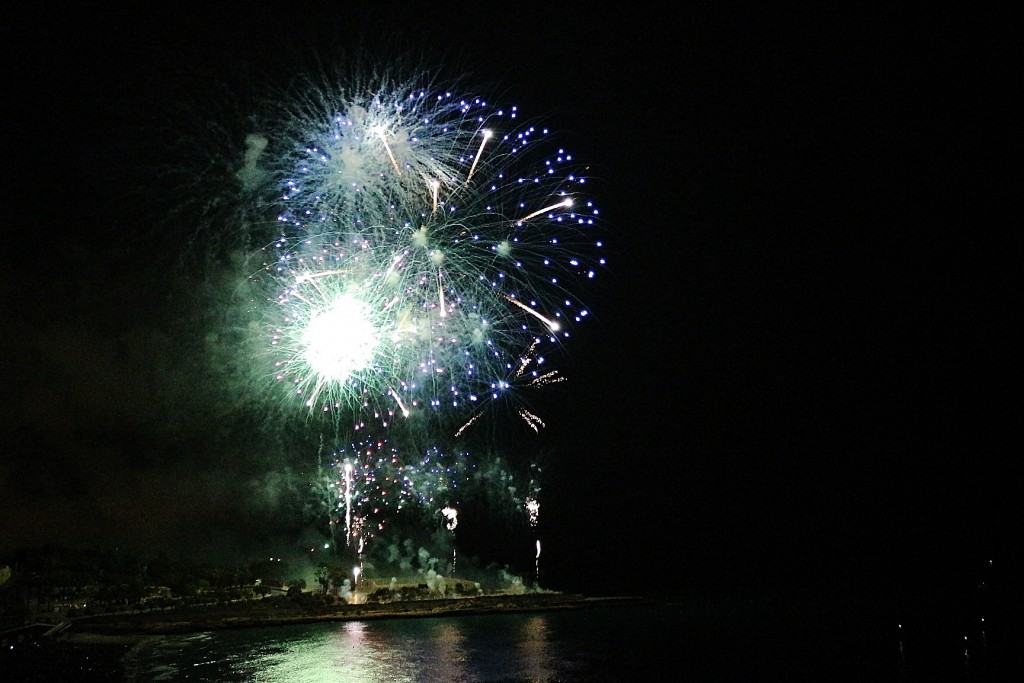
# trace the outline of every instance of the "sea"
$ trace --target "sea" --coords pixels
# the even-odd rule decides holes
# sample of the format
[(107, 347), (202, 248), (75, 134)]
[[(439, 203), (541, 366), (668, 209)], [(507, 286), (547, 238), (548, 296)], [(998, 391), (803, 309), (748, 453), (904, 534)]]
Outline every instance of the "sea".
[(133, 647), (122, 660), (125, 681), (175, 681), (315, 683), (638, 681), (1009, 681), (1006, 632), (998, 623), (937, 623), (926, 619), (898, 624), (895, 614), (848, 605), (842, 610), (821, 609), (813, 603), (738, 600), (699, 602), (650, 601), (551, 611), (336, 622), (240, 629), (151, 638)]

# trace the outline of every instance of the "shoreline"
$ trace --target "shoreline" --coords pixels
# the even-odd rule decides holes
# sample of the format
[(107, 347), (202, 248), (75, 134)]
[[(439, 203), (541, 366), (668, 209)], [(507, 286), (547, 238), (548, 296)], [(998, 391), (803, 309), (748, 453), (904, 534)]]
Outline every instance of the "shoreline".
[(630, 606), (654, 604), (651, 600), (639, 597), (599, 597), (545, 592), (516, 595), (497, 595), (360, 604), (316, 605), (287, 600), (228, 605), (208, 608), (182, 608), (161, 612), (83, 617), (56, 625), (38, 624), (47, 628), (0, 651), (0, 671), (16, 680), (74, 680), (78, 683), (103, 683), (125, 680), (135, 654), (165, 637), (215, 631), (348, 621), (464, 616), (560, 610), (574, 610), (617, 605)]
[(63, 642), (85, 645), (132, 645), (154, 636), (182, 634), (221, 630), (341, 621), (421, 618), (577, 609), (616, 605), (638, 605), (651, 603), (647, 598), (629, 596), (589, 597), (579, 594), (543, 593), (530, 593), (521, 595), (495, 595), (372, 603), (311, 606), (279, 601), (267, 607), (261, 604), (232, 605), (212, 610), (180, 608), (167, 612), (115, 615), (74, 619), (57, 637)]

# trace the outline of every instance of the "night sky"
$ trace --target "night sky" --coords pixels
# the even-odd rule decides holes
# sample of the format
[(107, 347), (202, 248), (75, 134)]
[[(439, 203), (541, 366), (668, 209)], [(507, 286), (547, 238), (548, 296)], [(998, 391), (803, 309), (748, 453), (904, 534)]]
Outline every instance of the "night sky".
[(0, 464), (0, 551), (43, 542), (220, 552), (241, 557), (285, 548), (298, 537), (291, 485), (297, 466), (239, 449), (210, 451), (220, 408), (194, 385), (191, 352), (202, 344), (180, 335), (176, 317), (203, 296), (174, 269), (190, 248), (185, 219), (166, 215), (178, 200), (160, 182), (162, 165), (178, 163), (176, 141), (149, 134), (183, 104), (216, 100), (218, 85), (288, 69), (293, 54), (386, 43), (471, 71), (472, 79), (566, 132), (575, 155), (591, 160), (609, 253), (608, 269), (584, 298), (595, 316), (566, 348), (565, 383), (545, 407), (545, 483), (541, 499), (547, 577), (557, 587), (599, 592), (660, 591), (705, 584), (726, 591), (816, 585), (905, 587), (917, 581), (957, 581), (989, 559), (1013, 567), (1022, 539), (1014, 521), (1021, 506), (1020, 242), (1022, 133), (1011, 99), (1019, 87), (1020, 14), (980, 14), (948, 4), (915, 12), (686, 10), (674, 17), (638, 6), (455, 11), (436, 3), (415, 14), (402, 3), (360, 13), (333, 3), (189, 12), (179, 7), (70, 12), (37, 4), (3, 20), (5, 239), (2, 444)]

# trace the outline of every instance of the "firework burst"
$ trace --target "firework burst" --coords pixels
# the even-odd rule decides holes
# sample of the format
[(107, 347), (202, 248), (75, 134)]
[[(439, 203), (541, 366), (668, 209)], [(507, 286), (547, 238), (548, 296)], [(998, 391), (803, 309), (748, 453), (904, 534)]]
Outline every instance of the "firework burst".
[[(546, 126), (524, 118), (517, 107), (496, 105), (462, 87), (439, 87), (429, 74), (401, 78), (369, 69), (373, 76), (302, 78), (266, 98), (251, 112), (199, 137), (218, 164), (206, 163), (188, 188), (216, 195), (196, 219), (201, 228), (189, 245), (208, 245), (206, 286), (225, 295), (206, 341), (216, 378), (241, 379), (246, 389), (225, 397), (226, 408), (247, 416), (272, 406), (274, 414), (252, 421), (253, 429), (320, 431), (334, 449), (318, 452), (317, 511), (326, 499), (334, 549), (380, 551), (448, 521), (440, 542), (453, 545), (457, 509), (461, 542), (471, 543), (488, 514), (519, 522), (525, 511), (536, 527), (537, 501), (534, 472), (526, 478), (519, 463), (535, 446), (517, 441), (502, 449), (488, 446), (503, 418), (514, 417), (517, 429), (539, 432), (545, 422), (525, 400), (538, 390), (562, 380), (557, 355), (590, 314), (580, 297), (605, 266), (599, 212), (592, 198), (589, 172)], [(306, 415), (306, 422), (273, 419), (293, 411)], [(234, 157), (221, 151), (225, 138), (237, 140)]]
[(418, 410), (464, 420), (503, 387), (525, 356), (543, 358), (542, 347), (563, 344), (588, 313), (575, 294), (605, 265), (596, 226), (598, 211), (589, 195), (586, 173), (569, 152), (553, 143), (549, 129), (520, 121), (518, 109), (497, 107), (478, 97), (466, 98), (382, 79), (372, 87), (311, 89), (281, 109), (271, 132), (258, 137), (261, 147), (282, 150), (271, 166), (248, 171), (277, 178), (280, 190), (274, 238), (262, 252), (263, 269), (252, 277), (273, 375), (316, 412), (371, 411), (407, 415)]

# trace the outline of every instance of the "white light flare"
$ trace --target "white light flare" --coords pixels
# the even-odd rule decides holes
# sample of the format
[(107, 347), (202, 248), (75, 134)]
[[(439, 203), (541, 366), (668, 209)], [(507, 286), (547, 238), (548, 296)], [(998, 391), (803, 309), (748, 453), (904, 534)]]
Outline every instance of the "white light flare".
[(372, 364), (378, 343), (377, 330), (369, 318), (366, 304), (350, 296), (344, 295), (335, 299), (330, 305), (311, 317), (302, 335), (303, 358), (320, 377), (328, 381), (344, 382), (354, 373), (364, 370)]

